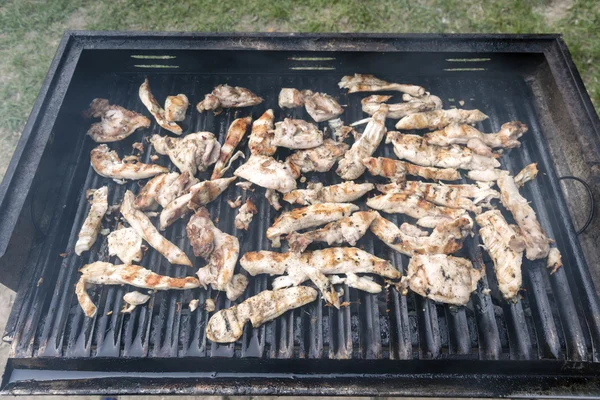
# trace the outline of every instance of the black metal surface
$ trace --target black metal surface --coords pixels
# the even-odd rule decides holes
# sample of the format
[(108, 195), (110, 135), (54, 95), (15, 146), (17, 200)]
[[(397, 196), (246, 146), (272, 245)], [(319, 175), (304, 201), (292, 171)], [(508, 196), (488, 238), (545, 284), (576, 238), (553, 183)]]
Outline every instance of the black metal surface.
[[(46, 179), (61, 188), (56, 197), (46, 190), (31, 191), (32, 208), (40, 242), (31, 252), (4, 339), (12, 343), (11, 360), (2, 382), (6, 393), (85, 393), (368, 394), (499, 396), (591, 396), (599, 394), (597, 347), (600, 339), (600, 310), (597, 297), (562, 195), (536, 112), (536, 95), (528, 83), (560, 43), (556, 37), (442, 36), (375, 37), (363, 34), (351, 39), (333, 36), (175, 36), (168, 38), (152, 35), (129, 38), (118, 33), (104, 36), (95, 33), (75, 35), (76, 65), (63, 67), (74, 75), (63, 88), (63, 97), (40, 165), (57, 165), (52, 180), (39, 171), (31, 176), (34, 188)], [(239, 342), (221, 346), (208, 341), (203, 330), (209, 316), (201, 307), (191, 313), (187, 307), (191, 299), (215, 298), (219, 309), (233, 304), (222, 294), (209, 290), (156, 293), (148, 303), (128, 315), (119, 314), (127, 287), (97, 287), (90, 292), (99, 309), (95, 319), (85, 318), (73, 293), (80, 266), (99, 259), (108, 260), (105, 236), (100, 237), (91, 251), (78, 258), (72, 251), (78, 231), (87, 212), (86, 189), (109, 185), (109, 203), (120, 203), (125, 190), (139, 191), (138, 182), (119, 185), (95, 174), (89, 165), (89, 151), (95, 145), (85, 134), (90, 124), (77, 115), (94, 97), (107, 97), (111, 102), (147, 114), (136, 93), (146, 74), (159, 101), (174, 93), (186, 93), (193, 105), (220, 82), (248, 87), (267, 100), (251, 109), (228, 110), (218, 116), (191, 110), (182, 124), (186, 133), (204, 130), (216, 133), (221, 143), (231, 121), (240, 116), (258, 117), (266, 108), (274, 108), (277, 121), (286, 116), (309, 118), (303, 109), (283, 111), (276, 104), (280, 87), (318, 90), (334, 95), (346, 108), (343, 118), (347, 123), (361, 118), (360, 94), (347, 95), (336, 87), (341, 75), (367, 71), (385, 79), (419, 84), (441, 97), (446, 106), (478, 108), (491, 117), (476, 127), (486, 132), (497, 131), (502, 123), (517, 119), (531, 126), (521, 148), (505, 152), (500, 163), (514, 173), (534, 160), (542, 173), (524, 189), (547, 233), (557, 241), (565, 266), (551, 276), (541, 263), (524, 261), (524, 295), (515, 304), (501, 301), (490, 261), (480, 247), (477, 233), (460, 253), (488, 271), (466, 308), (441, 305), (411, 293), (403, 297), (393, 287), (376, 296), (344, 287), (343, 300), (350, 304), (340, 310), (315, 302), (255, 329), (247, 326)], [(264, 199), (261, 188), (250, 195), (233, 186), (208, 208), (220, 228), (239, 237), (242, 252), (272, 248), (264, 233), (276, 214)], [(234, 214), (225, 201), (252, 195), (260, 209), (248, 232), (237, 231), (233, 224)], [(404, 269), (409, 260), (367, 235), (358, 245)], [(171, 265), (152, 249), (140, 264), (156, 272), (179, 277), (193, 271)], [(110, 146), (122, 156), (134, 153), (131, 144), (155, 133), (168, 134), (153, 122), (152, 126)], [(192, 255), (185, 234), (185, 218), (166, 230), (165, 236)], [(252, 277), (244, 299), (270, 287), (270, 277)], [(329, 184), (341, 182), (333, 170), (328, 173), (307, 175), (308, 179)], [(21, 210), (11, 199), (2, 199), (0, 209)], [(76, 375), (51, 373), (58, 370), (89, 371), (81, 380)], [(380, 146), (377, 154), (394, 158), (390, 144)], [(131, 58), (138, 55), (175, 55), (172, 59)], [(154, 150), (146, 143), (142, 159), (148, 162)], [(322, 57), (332, 60), (294, 60), (294, 56)], [(400, 215), (388, 216), (397, 225), (409, 220)], [(8, 189), (20, 179), (10, 175), (3, 188)], [(140, 374), (144, 372), (174, 371), (181, 375)], [(448, 61), (466, 58), (486, 58), (479, 62)], [(42, 106), (33, 114), (51, 117)], [(164, 155), (158, 162), (175, 170)], [(178, 66), (174, 68), (147, 67), (156, 64)], [(114, 370), (109, 380), (101, 371)], [(23, 164), (16, 158), (11, 171)]]

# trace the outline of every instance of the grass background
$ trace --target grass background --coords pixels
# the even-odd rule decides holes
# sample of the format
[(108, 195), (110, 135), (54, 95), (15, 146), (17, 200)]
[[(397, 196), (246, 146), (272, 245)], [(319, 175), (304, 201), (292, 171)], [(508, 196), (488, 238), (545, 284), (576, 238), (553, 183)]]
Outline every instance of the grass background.
[(0, 180), (3, 176), (23, 127), (63, 32), (69, 29), (115, 30), (214, 31), (287, 31), (310, 32), (427, 32), (562, 33), (570, 49), (596, 108), (600, 107), (600, 0), (532, 0), (528, 1), (422, 0), (379, 1), (357, 0), (338, 1), (312, 0), (295, 1), (289, 0), (259, 0), (247, 2), (225, 0), (211, 1), (202, 0), (169, 2), (148, 0), (127, 1), (3, 0), (0, 8)]

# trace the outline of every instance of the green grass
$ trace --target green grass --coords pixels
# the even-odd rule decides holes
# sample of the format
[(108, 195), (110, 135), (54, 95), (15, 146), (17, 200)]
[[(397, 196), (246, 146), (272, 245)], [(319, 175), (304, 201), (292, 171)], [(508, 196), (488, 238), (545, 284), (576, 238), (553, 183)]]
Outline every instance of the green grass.
[(288, 31), (311, 32), (444, 32), (563, 33), (596, 107), (600, 109), (600, 70), (597, 64), (600, 60), (600, 6), (596, 0), (566, 1), (476, 1), (472, 0), (456, 1), (445, 0), (377, 1), (356, 0), (344, 1), (307, 0), (301, 1), (284, 0), (276, 1), (258, 0), (248, 4), (231, 0), (165, 2), (149, 0), (127, 1), (79, 1), (55, 0), (49, 1), (7, 0), (0, 7), (0, 138), (0, 177), (2, 176), (49, 65), (63, 31), (68, 29), (209, 31)]

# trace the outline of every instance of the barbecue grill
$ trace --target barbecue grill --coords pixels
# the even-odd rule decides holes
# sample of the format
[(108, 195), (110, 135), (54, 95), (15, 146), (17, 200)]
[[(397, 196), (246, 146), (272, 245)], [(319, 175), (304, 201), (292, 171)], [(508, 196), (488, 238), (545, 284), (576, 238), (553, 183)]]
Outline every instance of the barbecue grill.
[[(600, 124), (563, 40), (557, 35), (377, 35), (221, 34), (67, 32), (62, 41), (0, 189), (0, 278), (18, 293), (2, 340), (11, 343), (11, 353), (1, 385), (3, 394), (268, 394), (556, 397), (595, 397), (600, 395), (600, 307), (588, 266), (599, 267), (592, 237), (583, 241), (585, 253), (575, 232), (587, 207), (582, 192), (575, 186), (565, 193), (577, 222), (573, 223), (557, 174), (581, 176), (597, 191), (600, 180)], [(87, 210), (86, 190), (109, 184), (109, 204), (119, 203), (127, 189), (139, 191), (138, 182), (119, 185), (96, 174), (89, 165), (89, 152), (96, 144), (85, 135), (90, 123), (79, 116), (93, 98), (104, 97), (111, 102), (148, 115), (136, 93), (146, 75), (159, 102), (169, 94), (186, 93), (194, 105), (221, 82), (246, 87), (264, 98), (266, 102), (250, 109), (226, 110), (220, 115), (191, 111), (183, 122), (184, 132), (213, 131), (222, 140), (232, 119), (250, 114), (256, 119), (266, 108), (273, 108), (279, 121), (285, 116), (307, 117), (304, 110), (283, 111), (276, 104), (280, 87), (316, 90), (335, 95), (346, 108), (342, 118), (348, 123), (365, 117), (360, 108), (361, 95), (341, 92), (336, 85), (343, 75), (368, 72), (388, 81), (419, 84), (442, 98), (446, 107), (479, 108), (491, 117), (476, 127), (485, 132), (496, 131), (502, 123), (518, 119), (531, 127), (519, 148), (504, 153), (500, 163), (515, 173), (530, 162), (537, 162), (542, 173), (522, 190), (535, 209), (544, 229), (558, 244), (565, 266), (550, 276), (543, 263), (524, 260), (524, 290), (521, 300), (509, 304), (499, 297), (492, 268), (476, 236), (468, 239), (462, 253), (488, 272), (466, 308), (441, 305), (411, 293), (404, 297), (391, 287), (376, 296), (345, 287), (343, 298), (349, 305), (338, 310), (317, 301), (255, 329), (247, 325), (241, 340), (228, 346), (207, 342), (204, 330), (209, 314), (201, 307), (192, 313), (187, 306), (192, 298), (215, 298), (218, 310), (231, 305), (224, 295), (210, 290), (159, 292), (129, 315), (119, 313), (127, 287), (99, 286), (90, 291), (99, 311), (91, 320), (83, 315), (73, 291), (81, 265), (101, 259), (108, 260), (106, 238), (101, 236), (92, 249), (79, 258), (72, 250)], [(258, 188), (254, 194), (259, 212), (247, 233), (235, 231), (232, 211), (225, 202), (243, 193), (233, 185), (208, 208), (219, 227), (240, 237), (241, 252), (271, 248), (263, 233), (276, 216)], [(358, 245), (402, 269), (408, 260), (367, 235)], [(155, 272), (180, 277), (191, 271), (170, 264), (152, 249), (140, 263)], [(131, 144), (153, 133), (168, 134), (153, 122), (152, 126), (110, 146), (122, 156), (134, 153)], [(185, 234), (185, 220), (180, 220), (165, 232), (166, 237), (192, 256)], [(271, 277), (253, 277), (243, 299), (269, 288)], [(340, 182), (334, 172), (308, 175), (309, 180), (330, 184)], [(154, 151), (146, 142), (142, 160), (147, 163)], [(391, 146), (381, 146), (375, 156), (391, 156)], [(405, 220), (396, 214), (389, 218), (398, 225)], [(156, 162), (173, 168), (166, 156)], [(362, 179), (375, 180), (367, 172)]]

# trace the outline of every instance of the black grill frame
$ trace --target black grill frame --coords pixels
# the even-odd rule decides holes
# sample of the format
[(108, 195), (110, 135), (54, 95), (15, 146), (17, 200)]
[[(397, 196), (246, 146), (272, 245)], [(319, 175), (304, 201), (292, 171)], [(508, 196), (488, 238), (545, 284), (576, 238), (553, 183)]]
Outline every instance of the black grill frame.
[[(353, 357), (350, 331), (340, 332), (326, 353), (322, 343), (310, 348), (322, 349), (304, 359), (244, 358), (198, 358), (199, 354), (180, 354), (177, 345), (154, 348), (154, 354), (140, 360), (138, 352), (120, 354), (113, 342), (101, 340), (102, 356), (91, 357), (85, 342), (72, 353), (63, 356), (57, 351), (63, 338), (47, 334), (45, 343), (19, 342), (29, 323), (29, 313), (52, 312), (54, 306), (42, 301), (36, 309), (35, 296), (52, 295), (44, 284), (36, 285), (40, 277), (51, 281), (55, 243), (63, 243), (72, 229), (77, 231), (81, 221), (69, 224), (68, 211), (59, 208), (73, 194), (81, 191), (80, 182), (88, 186), (95, 177), (91, 174), (85, 176), (66, 160), (53, 160), (50, 153), (53, 133), (68, 128), (64, 119), (57, 120), (70, 85), (82, 84), (75, 73), (99, 61), (95, 54), (109, 54), (112, 62), (119, 62), (119, 53), (128, 58), (132, 51), (153, 55), (158, 51), (202, 50), (209, 54), (225, 51), (252, 51), (263, 56), (272, 51), (307, 52), (333, 51), (343, 57), (344, 52), (408, 52), (412, 54), (453, 53), (503, 53), (514, 67), (530, 56), (543, 61), (548, 67), (555, 86), (567, 105), (564, 117), (576, 120), (582, 135), (590, 144), (582, 154), (593, 171), (600, 165), (598, 142), (600, 124), (564, 43), (559, 35), (383, 35), (215, 34), (67, 32), (61, 43), (0, 190), (0, 253), (7, 252), (2, 259), (2, 266), (27, 265), (4, 337), (5, 341), (14, 341), (16, 332), (21, 332), (4, 375), (2, 389), (4, 393), (20, 394), (49, 393), (281, 394), (426, 395), (430, 396), (593, 397), (600, 393), (597, 345), (600, 339), (600, 309), (596, 293), (556, 178), (552, 160), (542, 136), (534, 138), (539, 149), (533, 158), (546, 166), (547, 180), (552, 192), (558, 194), (553, 211), (556, 215), (539, 215), (549, 235), (572, 250), (568, 275), (562, 269), (551, 282), (553, 291), (571, 301), (559, 302), (557, 311), (563, 319), (574, 318), (575, 324), (562, 324), (565, 337), (542, 337), (546, 347), (538, 348), (539, 356), (534, 355), (528, 338), (512, 338), (510, 360), (498, 360), (502, 357), (493, 307), (488, 296), (473, 295), (473, 303), (483, 311), (478, 324), (479, 354), (459, 355), (473, 346), (463, 340), (447, 344), (452, 357), (440, 353), (439, 335), (432, 335), (439, 327), (422, 328), (419, 360), (370, 360), (382, 354), (381, 344), (372, 348), (369, 340), (360, 359), (344, 360), (338, 358)], [(48, 227), (45, 239), (31, 232), (31, 220), (35, 221), (36, 207), (28, 207), (35, 199), (35, 182), (40, 182), (48, 172), (46, 166), (63, 172), (62, 193), (41, 206), (51, 209), (58, 208), (51, 221), (40, 221), (32, 227), (34, 231)], [(542, 266), (537, 265), (526, 273), (526, 285), (535, 291), (533, 309), (549, 309)], [(435, 304), (416, 298), (417, 306), (422, 307), (420, 327), (437, 320)], [(450, 328), (466, 324), (465, 312), (445, 307), (445, 320)], [(551, 314), (537, 313), (542, 316), (535, 323), (545, 333), (557, 331)], [(515, 324), (527, 318), (519, 304), (502, 306)], [(214, 346), (208, 351), (215, 357), (237, 354), (233, 346)], [(466, 246), (471, 260), (482, 260), (476, 236)], [(166, 330), (169, 339), (178, 341), (179, 315), (166, 317), (175, 330)], [(396, 353), (411, 359), (413, 344), (399, 342)], [(550, 217), (564, 221), (564, 230), (551, 232)], [(390, 302), (400, 308), (407, 300), (392, 290)], [(525, 196), (541, 204), (543, 194), (534, 187)], [(76, 159), (85, 159), (89, 144), (76, 147)], [(398, 312), (396, 318), (398, 326), (408, 329), (409, 321)], [(254, 348), (241, 346), (242, 357), (253, 357)], [(341, 323), (352, 319), (348, 311), (336, 314)], [(255, 280), (256, 292), (266, 286), (266, 280)], [(379, 320), (377, 315), (371, 317), (371, 327), (377, 328)], [(523, 163), (533, 157), (524, 148)], [(579, 290), (571, 295), (566, 282)], [(23, 247), (29, 254), (29, 262), (24, 262)], [(327, 313), (320, 307), (313, 307), (316, 313)], [(294, 346), (279, 345), (294, 353)], [(183, 273), (182, 268), (172, 268), (175, 274)], [(374, 302), (366, 307), (377, 312)], [(517, 165), (503, 164), (514, 171)], [(72, 256), (66, 255), (63, 269)], [(70, 371), (56, 375), (51, 371)]]

